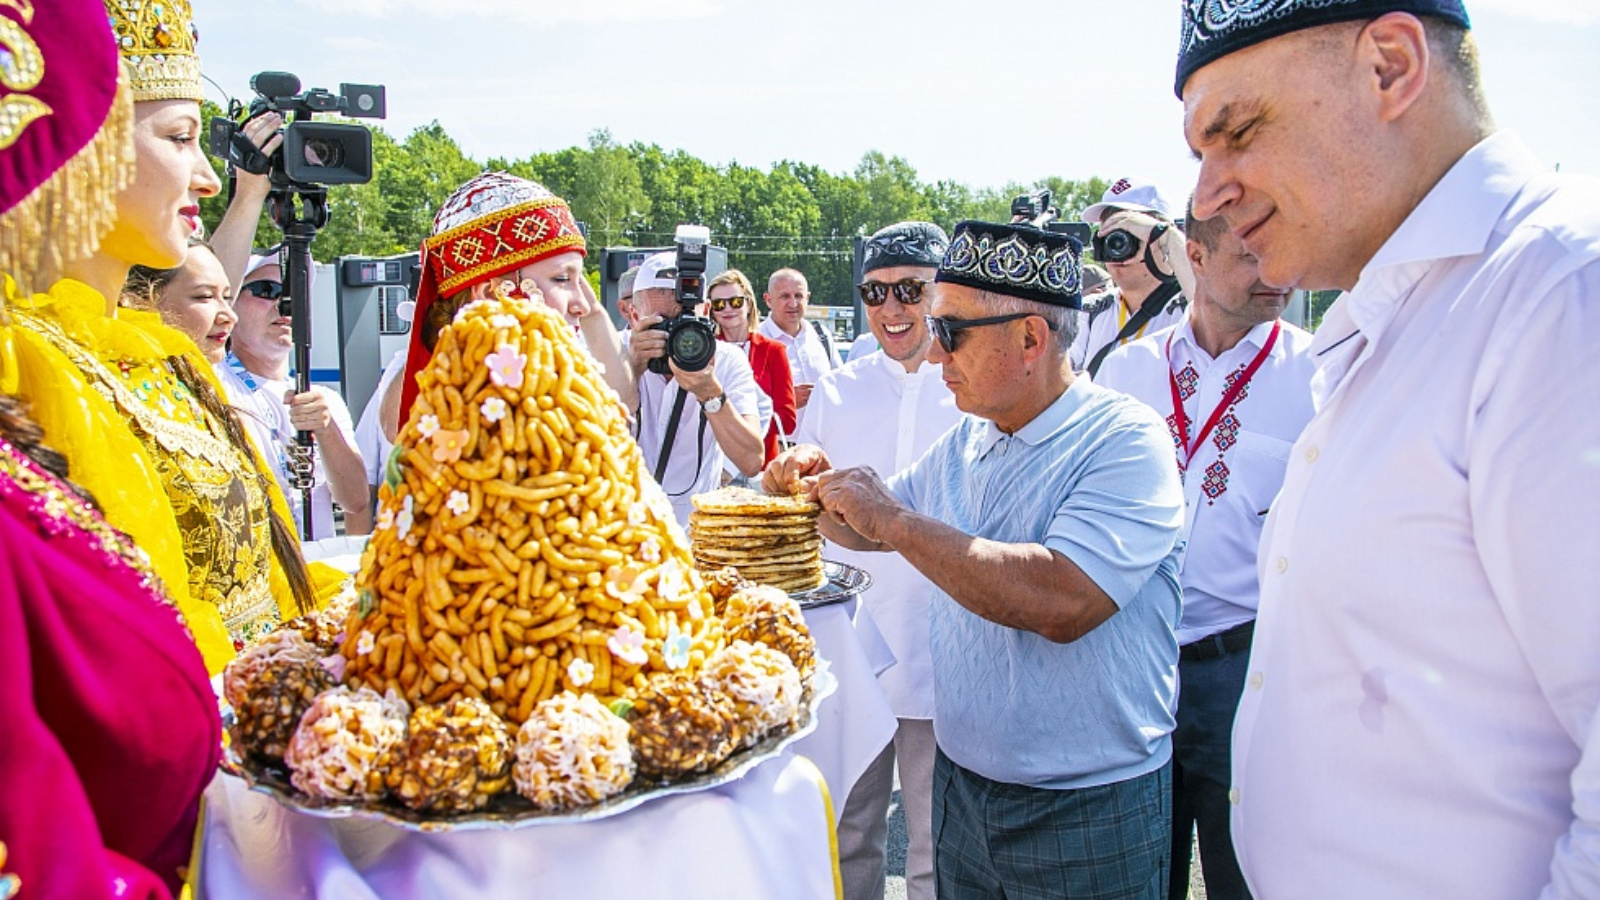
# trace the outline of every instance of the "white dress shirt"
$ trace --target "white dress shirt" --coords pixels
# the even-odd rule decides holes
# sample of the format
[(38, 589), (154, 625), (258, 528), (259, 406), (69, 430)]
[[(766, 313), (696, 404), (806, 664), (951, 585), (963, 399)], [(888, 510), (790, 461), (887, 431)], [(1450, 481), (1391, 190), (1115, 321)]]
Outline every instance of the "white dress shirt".
[[(1074, 371), (1083, 372), (1103, 347), (1113, 342), (1131, 316), (1118, 293), (1111, 298), (1111, 305), (1093, 318), (1086, 312), (1079, 316), (1079, 330), (1069, 354)], [(1121, 342), (1121, 347), (1176, 324), (1185, 315), (1186, 301), (1180, 294), (1171, 300), (1161, 310), (1132, 335)]]
[[(1264, 519), (1281, 485), (1291, 446), (1313, 414), (1310, 383), (1316, 365), (1309, 352), (1311, 334), (1284, 322), (1269, 354), (1194, 453), (1183, 472), (1186, 509), (1184, 532), (1186, 547), (1180, 577), (1184, 608), (1176, 637), (1181, 646), (1255, 619), (1258, 604), (1257, 555)], [(1188, 420), (1188, 439), (1193, 445), (1228, 390), (1258, 356), (1273, 331), (1273, 323), (1259, 324), (1233, 347), (1214, 359), (1196, 342), (1188, 315), (1176, 326), (1124, 346), (1109, 354), (1094, 381), (1147, 403), (1176, 431), (1171, 389), (1175, 380)]]
[[(821, 377), (808, 404), (812, 411), (797, 429), (796, 442), (822, 446), (835, 469), (870, 465), (884, 480), (910, 465), (962, 417), (937, 365), (925, 362), (913, 374), (883, 353), (871, 353)], [(863, 600), (898, 662), (880, 674), (879, 681), (897, 718), (929, 719), (933, 717), (933, 677), (929, 646), (928, 602), (934, 587), (897, 553), (860, 553), (830, 544), (827, 557), (868, 571), (874, 581)]]
[[(303, 494), (292, 486), (289, 475), (287, 446), (294, 441), (296, 432), (291, 422), (284, 397), (293, 387), (293, 382), (264, 379), (222, 362), (212, 366), (223, 386), (226, 399), (238, 411), (241, 422), (260, 450), (265, 461), (275, 475), (292, 511), (297, 535), (304, 535)], [(325, 463), (319, 442), (314, 457), (312, 500), (313, 518), (313, 537), (319, 540), (336, 536), (331, 489), (328, 483)], [(333, 422), (351, 446), (355, 446), (354, 429), (348, 409), (339, 394), (326, 388), (314, 387), (325, 395)]]
[(1261, 558), (1261, 605), (1247, 684), (1235, 725), (1233, 839), (1255, 896), (1301, 898), (1449, 898), (1455, 900), (1600, 897), (1600, 545), (1600, 420), (1594, 413), (1600, 340), (1600, 182), (1547, 173), (1514, 136), (1500, 133), (1479, 144), (1450, 170), (1367, 264), (1353, 290), (1331, 308), (1314, 339), (1316, 414), (1293, 450), (1283, 489), (1267, 523)]
[[(687, 528), (693, 495), (716, 489), (720, 484), (725, 456), (708, 422), (701, 430), (704, 414), (696, 398), (691, 394), (686, 399), (661, 485), (668, 496), (680, 525)], [(636, 425), (636, 437), (644, 457), (647, 471), (653, 475), (660, 457), (667, 427), (675, 400), (680, 391), (675, 379), (652, 372), (639, 374), (640, 409)], [(725, 403), (738, 413), (754, 421), (758, 419), (759, 389), (748, 361), (737, 346), (718, 340), (713, 364), (714, 373), (725, 394)]]
[[(785, 347), (794, 385), (808, 384), (815, 385), (823, 375), (840, 367), (842, 363), (836, 344), (831, 341), (825, 346), (811, 320), (803, 320), (798, 336), (791, 336), (775, 323), (770, 316), (762, 321), (758, 329), (761, 334), (781, 343)], [(796, 430), (804, 419), (807, 407), (798, 407)]]

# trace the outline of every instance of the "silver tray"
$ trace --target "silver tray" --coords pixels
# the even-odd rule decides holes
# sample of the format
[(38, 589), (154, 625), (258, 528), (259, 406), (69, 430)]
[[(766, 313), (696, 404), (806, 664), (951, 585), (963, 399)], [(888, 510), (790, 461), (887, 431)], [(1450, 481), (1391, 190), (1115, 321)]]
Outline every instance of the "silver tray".
[(309, 816), (326, 819), (360, 819), (380, 821), (408, 831), (431, 833), (482, 830), (515, 830), (533, 826), (570, 824), (594, 821), (615, 816), (659, 798), (708, 790), (736, 781), (761, 762), (774, 757), (818, 726), (817, 711), (823, 699), (835, 692), (838, 682), (820, 660), (808, 702), (802, 709), (799, 720), (788, 733), (770, 736), (756, 745), (737, 752), (712, 771), (677, 782), (636, 781), (624, 791), (600, 803), (562, 812), (539, 811), (513, 791), (497, 796), (485, 809), (470, 813), (445, 814), (414, 811), (399, 805), (322, 800), (302, 793), (290, 783), (287, 770), (241, 758), (231, 745), (225, 750), (223, 769), (245, 780), (251, 789), (267, 794), (283, 806)]
[(790, 596), (798, 602), (803, 610), (841, 603), (864, 592), (873, 583), (870, 574), (860, 568), (829, 560), (823, 560), (825, 582), (815, 588), (803, 591), (791, 592)]

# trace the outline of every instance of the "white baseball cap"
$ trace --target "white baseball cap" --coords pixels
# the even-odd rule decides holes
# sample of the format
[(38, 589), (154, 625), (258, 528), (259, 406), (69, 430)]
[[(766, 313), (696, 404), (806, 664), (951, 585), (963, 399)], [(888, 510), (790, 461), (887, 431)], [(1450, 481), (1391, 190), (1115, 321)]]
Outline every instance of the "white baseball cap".
[(676, 277), (677, 273), (676, 254), (672, 250), (653, 255), (640, 264), (633, 286), (634, 293), (652, 289), (676, 289)]
[(1170, 205), (1154, 183), (1126, 177), (1118, 180), (1107, 189), (1100, 202), (1085, 209), (1081, 217), (1084, 222), (1098, 225), (1108, 213), (1117, 210), (1130, 210), (1157, 214), (1170, 221), (1172, 217)]
[[(274, 252), (262, 255), (251, 253), (244, 272), (236, 289), (253, 280), (251, 276), (267, 266), (280, 266), (280, 258), (278, 253)], [(314, 286), (316, 278), (315, 266), (313, 265), (308, 271), (310, 285)], [(283, 281), (281, 268), (278, 280)]]

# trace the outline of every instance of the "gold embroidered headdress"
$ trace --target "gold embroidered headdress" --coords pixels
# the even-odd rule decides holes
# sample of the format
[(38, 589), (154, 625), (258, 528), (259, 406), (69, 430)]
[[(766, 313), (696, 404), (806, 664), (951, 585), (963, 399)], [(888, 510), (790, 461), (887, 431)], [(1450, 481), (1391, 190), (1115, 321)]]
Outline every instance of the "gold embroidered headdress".
[(194, 25), (190, 0), (104, 0), (116, 37), (117, 47), (130, 73), (134, 101), (181, 99), (200, 101), (204, 99), (200, 62), (196, 48), (198, 33)]
[(132, 108), (127, 79), (121, 76), (113, 35), (103, 8), (92, 0), (0, 0), (0, 272), (10, 276), (24, 292), (47, 288), (60, 278), (67, 263), (89, 256), (116, 220), (115, 198), (132, 176), (134, 160), (131, 138)]

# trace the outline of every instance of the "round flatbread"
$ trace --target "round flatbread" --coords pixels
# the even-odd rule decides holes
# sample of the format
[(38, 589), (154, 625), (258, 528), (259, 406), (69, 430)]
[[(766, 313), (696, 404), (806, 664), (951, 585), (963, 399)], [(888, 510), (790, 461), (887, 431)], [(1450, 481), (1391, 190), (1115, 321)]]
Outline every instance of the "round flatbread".
[(692, 501), (696, 510), (728, 514), (758, 515), (773, 514), (814, 513), (820, 508), (818, 504), (802, 496), (768, 494), (746, 488), (732, 486), (693, 496)]

